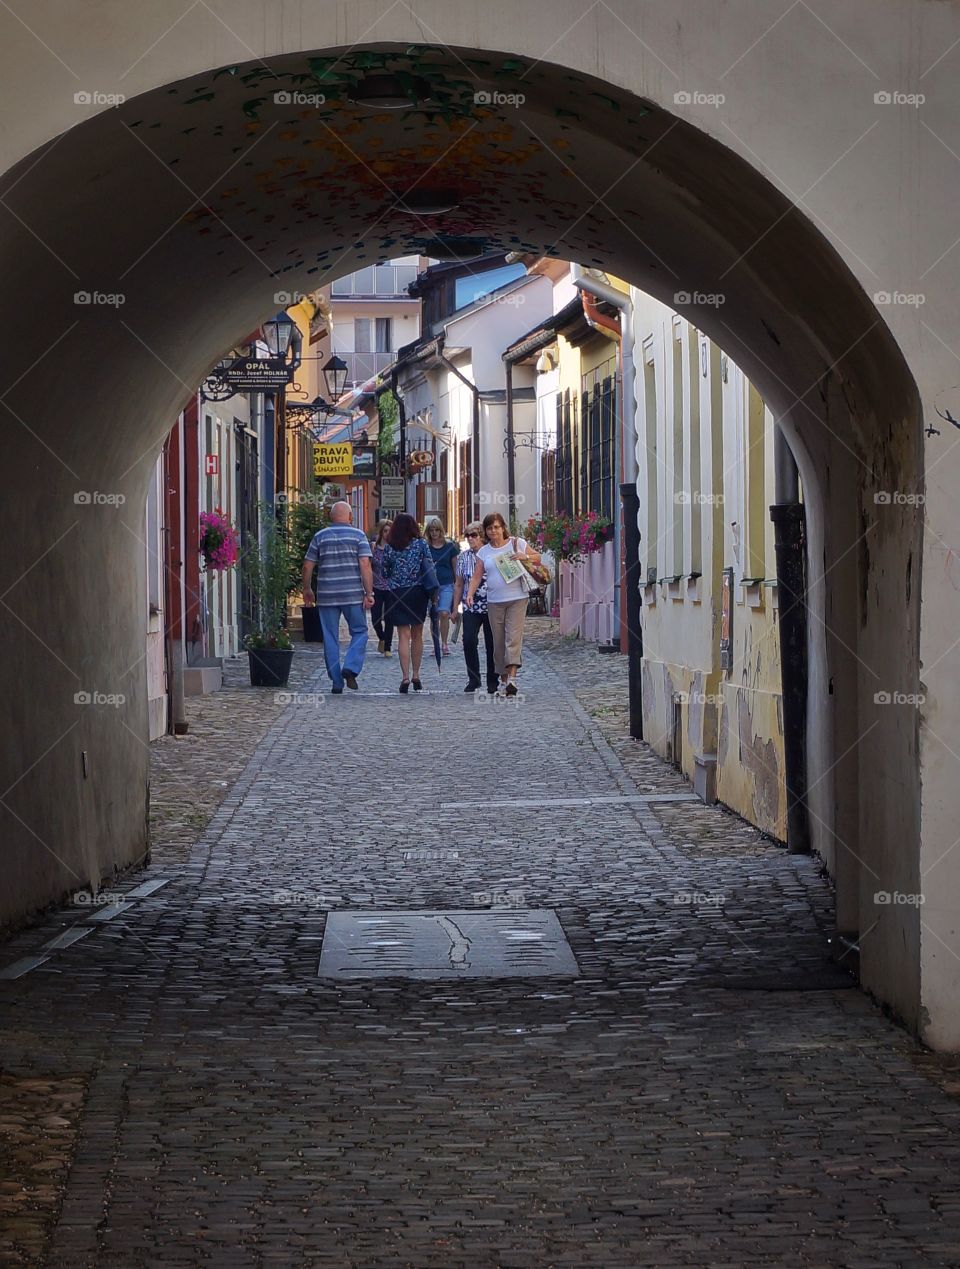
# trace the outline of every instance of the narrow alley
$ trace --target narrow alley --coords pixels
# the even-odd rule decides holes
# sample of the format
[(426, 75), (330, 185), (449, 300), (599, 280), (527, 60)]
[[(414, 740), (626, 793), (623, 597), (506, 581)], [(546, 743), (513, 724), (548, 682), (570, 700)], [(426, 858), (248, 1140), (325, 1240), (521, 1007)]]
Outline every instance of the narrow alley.
[[(680, 774), (626, 735), (624, 658), (604, 657), (533, 618), (519, 698), (464, 697), (459, 668), (427, 666), (423, 696), (399, 696), (396, 663), (369, 654), (358, 692), (331, 697), (317, 646), (300, 646), (287, 698), (247, 687), (233, 662), (223, 691), (191, 702), (190, 734), (152, 744), (153, 859), (88, 906), (53, 912), (5, 945), (0, 980), (6, 1035), (0, 1114), (20, 1143), (0, 1194), (0, 1259), (4, 1264), (417, 1266), (948, 1265), (960, 1263), (958, 1108), (948, 1069), (881, 1013), (830, 956), (831, 890), (815, 857), (790, 855), (724, 809), (702, 805)], [(330, 935), (333, 914), (355, 913), (381, 938), (368, 948)], [(442, 919), (412, 945), (396, 914), (428, 911)], [(442, 921), (464, 936), (465, 955), (435, 956)]]

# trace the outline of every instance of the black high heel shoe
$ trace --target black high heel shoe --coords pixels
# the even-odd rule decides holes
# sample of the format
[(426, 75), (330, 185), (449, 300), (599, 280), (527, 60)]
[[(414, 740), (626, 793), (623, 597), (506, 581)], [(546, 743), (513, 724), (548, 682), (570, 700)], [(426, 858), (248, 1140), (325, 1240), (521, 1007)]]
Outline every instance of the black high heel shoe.
[(413, 678), (412, 683), (414, 690), (418, 692), (423, 690), (423, 686), (421, 680), (418, 678)]
[(403, 694), (407, 694), (409, 690), (409, 680), (402, 680), (399, 686), (399, 691)]

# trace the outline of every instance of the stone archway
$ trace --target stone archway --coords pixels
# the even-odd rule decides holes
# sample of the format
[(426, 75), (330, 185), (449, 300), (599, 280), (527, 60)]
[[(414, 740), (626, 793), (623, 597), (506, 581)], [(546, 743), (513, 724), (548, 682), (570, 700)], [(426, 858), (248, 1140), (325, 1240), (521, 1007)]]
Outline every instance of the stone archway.
[[(2, 586), (9, 644), (3, 683), (12, 722), (0, 743), (10, 884), (5, 918), (30, 909), (143, 854), (146, 777), (138, 527), (147, 474), (172, 417), (213, 360), (275, 307), (273, 296), (422, 246), (431, 230), (484, 235), (503, 248), (536, 250), (604, 267), (669, 302), (677, 290), (724, 291), (724, 310), (701, 325), (739, 361), (784, 423), (800, 464), (811, 511), (814, 586), (811, 657), (814, 710), (809, 749), (818, 847), (837, 875), (844, 923), (863, 932), (863, 981), (914, 1025), (920, 1020), (920, 928), (916, 907), (875, 913), (873, 891), (918, 891), (920, 796), (916, 717), (895, 712), (869, 716), (877, 685), (918, 692), (920, 520), (916, 504), (900, 505), (877, 526), (867, 522), (875, 490), (921, 488), (919, 403), (909, 367), (858, 280), (816, 227), (749, 163), (656, 101), (568, 67), (478, 47), (395, 43), (271, 56), (168, 82), (93, 117), (7, 171), (0, 192), (11, 215), (4, 225), (8, 373)], [(406, 112), (377, 112), (348, 104), (346, 80), (381, 70), (428, 77), (439, 105)], [(419, 224), (392, 204), (416, 182), (456, 188), (460, 205), (446, 217)], [(126, 697), (119, 707), (76, 710), (78, 690)], [(40, 300), (44, 333), (21, 319), (25, 296)], [(82, 304), (77, 294), (124, 298)]]

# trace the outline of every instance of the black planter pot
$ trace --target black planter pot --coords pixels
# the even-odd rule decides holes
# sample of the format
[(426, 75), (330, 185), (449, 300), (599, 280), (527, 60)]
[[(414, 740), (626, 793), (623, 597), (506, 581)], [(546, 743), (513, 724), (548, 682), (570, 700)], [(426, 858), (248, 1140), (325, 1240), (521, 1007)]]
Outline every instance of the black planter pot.
[(250, 677), (251, 686), (256, 687), (281, 688), (286, 686), (289, 678), (294, 649), (284, 649), (266, 648), (248, 650)]

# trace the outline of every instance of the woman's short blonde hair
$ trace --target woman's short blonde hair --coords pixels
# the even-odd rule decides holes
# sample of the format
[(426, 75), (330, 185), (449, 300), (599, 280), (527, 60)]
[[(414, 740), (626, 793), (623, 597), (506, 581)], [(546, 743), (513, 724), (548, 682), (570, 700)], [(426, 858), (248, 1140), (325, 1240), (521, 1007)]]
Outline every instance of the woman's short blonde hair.
[(465, 532), (475, 531), (483, 537), (483, 524), (479, 521), (472, 521), (466, 525)]
[(434, 517), (427, 521), (424, 527), (424, 535), (429, 538), (433, 532), (438, 532), (446, 540), (446, 534), (444, 524), (438, 517)]

